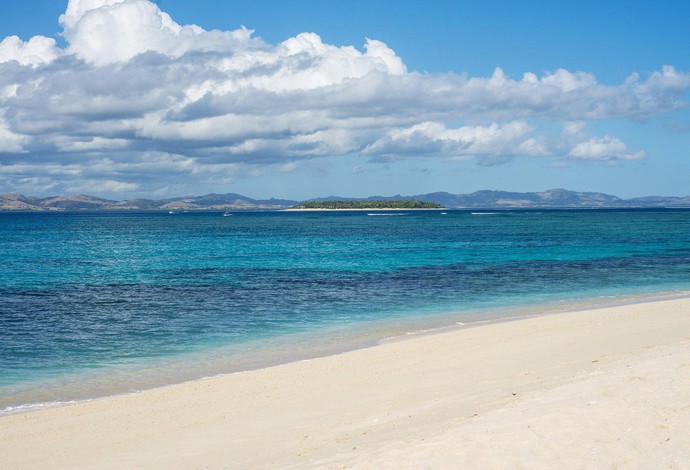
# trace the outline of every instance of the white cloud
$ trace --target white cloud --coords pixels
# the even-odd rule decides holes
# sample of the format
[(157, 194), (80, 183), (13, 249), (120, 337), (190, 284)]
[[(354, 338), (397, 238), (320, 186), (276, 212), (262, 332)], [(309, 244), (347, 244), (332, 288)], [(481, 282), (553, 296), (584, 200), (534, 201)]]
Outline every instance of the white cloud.
[(609, 162), (627, 160), (638, 160), (645, 157), (645, 151), (632, 152), (628, 151), (626, 144), (617, 138), (607, 135), (603, 137), (594, 137), (584, 142), (579, 143), (569, 152), (568, 156), (574, 159), (590, 161), (607, 161)]
[(597, 81), (593, 74), (581, 72), (572, 73), (564, 69), (559, 69), (554, 73), (546, 73), (542, 78), (535, 81), (530, 81), (533, 83), (539, 83), (554, 86), (565, 92), (571, 92), (580, 89), (585, 89), (597, 86)]
[(499, 157), (514, 156), (517, 149), (528, 140), (528, 136), (532, 129), (526, 121), (514, 121), (500, 124), (495, 122), (488, 126), (467, 126), (451, 129), (440, 123), (432, 122), (425, 122), (403, 129), (395, 129), (363, 150), (364, 154), (392, 157), (403, 155), (441, 155), (451, 157)]
[(587, 123), (583, 121), (575, 121), (571, 122), (563, 122), (563, 131), (564, 135), (568, 135), (573, 136), (581, 135), (585, 130), (587, 126)]
[(96, 10), (122, 2), (124, 0), (69, 0), (65, 13), (59, 16), (59, 23), (66, 29), (73, 29), (81, 18), (91, 11)]
[(63, 35), (69, 42), (68, 52), (74, 54), (87, 61), (102, 65), (126, 61), (143, 52), (156, 52), (172, 57), (178, 57), (190, 51), (202, 51), (231, 52), (246, 46), (250, 41), (251, 31), (241, 28), (231, 32), (206, 31), (195, 25), (180, 26), (167, 13), (163, 12), (153, 3), (147, 0), (70, 0), (66, 12), (60, 18), (60, 23), (64, 29)]
[[(666, 65), (645, 79), (633, 72), (622, 84), (602, 85), (592, 73), (560, 70), (538, 74), (530, 72), (515, 80), (498, 67), (490, 77), (469, 77), (458, 73), (424, 74), (408, 70), (400, 57), (382, 41), (367, 39), (362, 48), (326, 44), (316, 33), (303, 33), (277, 44), (267, 44), (243, 26), (230, 31), (207, 31), (197, 25), (180, 25), (149, 0), (71, 0), (59, 20), (68, 46), (60, 50), (53, 39), (37, 36), (25, 42), (13, 35), (0, 42), (0, 161), (7, 166), (23, 165), (26, 178), (43, 177), (53, 166), (74, 167), (104, 180), (143, 185), (149, 171), (169, 175), (159, 186), (173, 189), (180, 175), (211, 178), (212, 171), (221, 170), (226, 180), (261, 172), (262, 164), (290, 170), (297, 160), (362, 153), (380, 161), (421, 155), (474, 160), (483, 165), (500, 164), (514, 158), (535, 157), (602, 162), (633, 160), (644, 157), (644, 150), (630, 151), (618, 137), (588, 135), (587, 121), (615, 119), (644, 120), (687, 106), (690, 74)], [(556, 123), (564, 130), (557, 136), (542, 130)]]
[(513, 121), (504, 123), (493, 123), (487, 126), (464, 126), (453, 129), (439, 123), (427, 122), (402, 129), (392, 131), (363, 150), (364, 154), (393, 158), (404, 155), (414, 155), (419, 156), (438, 155), (460, 160), (475, 159), (482, 165), (493, 165), (503, 163), (517, 157), (536, 157), (565, 156), (573, 160), (606, 162), (641, 159), (645, 157), (645, 151), (630, 152), (620, 139), (607, 135), (603, 137), (589, 137), (585, 132), (586, 124), (582, 122), (565, 122), (562, 136), (549, 136), (536, 133), (534, 128), (524, 121)]
[(141, 191), (148, 195), (154, 192), (149, 188), (156, 188), (156, 194), (160, 197), (190, 193), (199, 184), (209, 187), (222, 186), (231, 183), (235, 177), (247, 177), (250, 171), (235, 164), (215, 164), (201, 163), (195, 159), (179, 155), (156, 152), (146, 152), (140, 155), (129, 155), (127, 161), (103, 157), (68, 162), (41, 162), (25, 161), (12, 164), (0, 164), (0, 187), (9, 192), (30, 192), (73, 193), (122, 194), (135, 195)]
[(58, 57), (60, 52), (54, 39), (41, 36), (32, 37), (29, 41), (24, 42), (18, 36), (14, 35), (5, 38), (0, 44), (0, 63), (6, 62), (15, 61), (24, 66), (34, 66), (51, 62)]
[(71, 139), (65, 142), (56, 142), (57, 148), (62, 152), (76, 152), (99, 151), (109, 150), (122, 148), (127, 146), (128, 142), (126, 139), (108, 139), (96, 136), (97, 137), (91, 137), (84, 140), (79, 140)]
[(20, 153), (24, 152), (24, 146), (30, 139), (26, 137), (15, 133), (10, 129), (1, 112), (0, 113), (0, 154), (5, 153)]

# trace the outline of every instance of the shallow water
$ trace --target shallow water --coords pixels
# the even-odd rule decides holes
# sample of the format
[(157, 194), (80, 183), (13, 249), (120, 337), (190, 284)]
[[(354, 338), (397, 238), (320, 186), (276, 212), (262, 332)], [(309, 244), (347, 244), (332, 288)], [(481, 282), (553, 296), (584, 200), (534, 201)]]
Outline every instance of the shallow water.
[(110, 213), (0, 214), (0, 409), (24, 404), (71, 400), (118, 393), (362, 347), (384, 337), (422, 329), (534, 311), (525, 306), (547, 304), (553, 311), (584, 300), (606, 301), (625, 296), (690, 290), (690, 210), (630, 211), (519, 211), (474, 215), (468, 211), (413, 211), (394, 217), (371, 217), (366, 212), (236, 213), (230, 218), (218, 213)]

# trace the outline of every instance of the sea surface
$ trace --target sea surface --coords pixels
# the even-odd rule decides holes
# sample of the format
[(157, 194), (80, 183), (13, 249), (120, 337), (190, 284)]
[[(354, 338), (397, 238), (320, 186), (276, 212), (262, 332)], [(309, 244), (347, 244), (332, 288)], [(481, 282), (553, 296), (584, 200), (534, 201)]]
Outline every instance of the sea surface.
[(599, 210), (474, 212), (449, 210), (393, 212), (237, 212), (227, 218), (221, 213), (0, 213), (0, 410), (6, 412), (122, 393), (366, 347), (386, 338), (454, 325), (668, 295), (687, 295), (690, 290), (690, 210)]

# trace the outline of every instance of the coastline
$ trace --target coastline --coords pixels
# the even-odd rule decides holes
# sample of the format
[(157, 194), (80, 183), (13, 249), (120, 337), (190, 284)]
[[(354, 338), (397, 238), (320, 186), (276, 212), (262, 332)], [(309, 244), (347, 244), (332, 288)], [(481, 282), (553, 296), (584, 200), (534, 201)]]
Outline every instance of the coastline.
[[(70, 405), (0, 416), (0, 466), (12, 468), (96, 466), (103, 468), (208, 467), (369, 466), (404, 464), (449, 465), (464, 455), (475, 455), (467, 464), (472, 469), (490, 463), (492, 445), (509, 447), (529, 439), (537, 454), (548, 463), (586, 466), (586, 456), (572, 457), (553, 440), (526, 429), (516, 416), (526, 409), (533, 426), (552, 426), (558, 432), (558, 418), (572, 414), (589, 426), (616, 422), (617, 406), (652, 402), (663, 395), (665, 411), (642, 416), (650, 423), (631, 421), (634, 431), (603, 426), (599, 441), (584, 432), (562, 437), (599, 456), (595, 463), (625, 463), (620, 452), (621, 439), (635, 435), (634, 444), (648, 446), (642, 457), (658, 456), (656, 451), (674, 449), (677, 462), (687, 462), (690, 436), (685, 427), (670, 425), (690, 418), (688, 406), (673, 406), (688, 400), (690, 374), (678, 372), (690, 368), (690, 298), (678, 298), (526, 317), (397, 337), (372, 347), (329, 356), (159, 388), (135, 394), (115, 396)], [(513, 465), (528, 465), (536, 453), (515, 452)], [(463, 445), (475, 446), (469, 454), (462, 454)]]
[(47, 378), (19, 384), (13, 390), (0, 388), (0, 416), (81, 403), (99, 399), (129, 394), (237, 373), (247, 372), (302, 361), (306, 361), (346, 353), (416, 336), (432, 335), (443, 332), (546, 315), (676, 299), (690, 298), (690, 290), (617, 295), (609, 297), (587, 297), (580, 299), (543, 301), (521, 305), (484, 307), (468, 310), (451, 310), (443, 312), (398, 316), (347, 324), (327, 325), (315, 330), (286, 332), (278, 335), (181, 354), (149, 358), (136, 362), (78, 371), (53, 379)]
[(340, 209), (318, 208), (290, 208), (278, 210), (280, 212), (371, 212), (394, 211), (446, 211), (450, 209), (446, 208), (346, 208)]

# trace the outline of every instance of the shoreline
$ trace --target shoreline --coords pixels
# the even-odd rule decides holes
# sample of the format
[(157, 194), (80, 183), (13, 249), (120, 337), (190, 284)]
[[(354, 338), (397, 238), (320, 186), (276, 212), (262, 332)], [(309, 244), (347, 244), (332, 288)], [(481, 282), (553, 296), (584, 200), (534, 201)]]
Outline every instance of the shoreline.
[[(626, 368), (658, 364), (657, 375), (665, 380), (690, 380), (690, 374), (665, 375), (670, 358), (682, 361), (672, 367), (690, 367), (690, 298), (682, 296), (665, 300), (637, 299), (636, 303), (528, 316), (405, 335), (380, 341), (377, 345), (333, 355), (156, 388), (133, 394), (119, 395), (48, 408), (0, 415), (0, 466), (23, 469), (47, 464), (60, 469), (81, 465), (111, 468), (134, 466), (143, 468), (205, 466), (257, 467), (363, 465), (413, 461), (424, 462), (451, 455), (457, 439), (472, 442), (473, 434), (462, 434), (480, 421), (486, 425), (513, 411), (517, 405), (530, 408), (539, 423), (542, 400), (559, 390), (579, 387), (595, 394), (601, 378), (624, 376)], [(673, 443), (688, 442), (688, 432), (677, 428)], [(649, 428), (650, 440), (660, 431)], [(588, 436), (583, 435), (578, 440), (591, 444)]]
[[(83, 403), (120, 396), (125, 396), (205, 380), (339, 355), (411, 338), (431, 335), (462, 329), (565, 313), (599, 309), (678, 299), (690, 299), (690, 291), (682, 290), (640, 294), (625, 294), (602, 298), (588, 298), (545, 302), (513, 306), (487, 307), (464, 311), (452, 311), (415, 316), (402, 316), (342, 325), (326, 325), (319, 329), (278, 334), (274, 337), (253, 340), (237, 345), (219, 346), (174, 356), (166, 356), (137, 363), (74, 372), (58, 380), (61, 385), (57, 387), (51, 378), (34, 380), (31, 388), (45, 390), (45, 400), (4, 403), (0, 409), (0, 417), (10, 415)], [(285, 350), (288, 343), (300, 345), (299, 349)], [(17, 391), (16, 397), (27, 393)], [(74, 391), (75, 383), (80, 388)]]
[(291, 208), (278, 210), (278, 212), (365, 212), (400, 211), (443, 211), (452, 210), (444, 207), (445, 208), (346, 208), (340, 209), (318, 208)]

